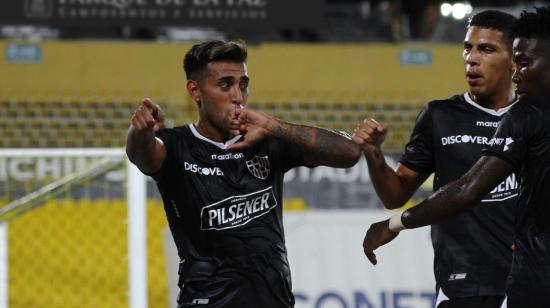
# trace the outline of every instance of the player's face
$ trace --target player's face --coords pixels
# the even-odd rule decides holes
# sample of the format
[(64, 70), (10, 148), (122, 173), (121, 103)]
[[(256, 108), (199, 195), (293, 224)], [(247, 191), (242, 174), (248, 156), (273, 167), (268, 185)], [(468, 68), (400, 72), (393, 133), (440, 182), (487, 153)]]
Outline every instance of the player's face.
[(513, 80), (516, 85), (516, 93), (519, 97), (536, 96), (544, 95), (550, 93), (550, 60), (546, 50), (547, 46), (542, 42), (535, 39), (519, 38), (515, 38), (513, 46), (514, 60), (516, 64), (516, 70), (513, 76)]
[(246, 63), (239, 63), (233, 62), (222, 61), (208, 63), (203, 77), (198, 83), (199, 116), (202, 123), (222, 134), (227, 133), (228, 129), (229, 112), (236, 108), (242, 108), (246, 106), (248, 95), (248, 86), (249, 80)]
[(513, 63), (512, 56), (505, 41), (504, 34), (497, 30), (482, 28), (473, 26), (468, 29), (465, 37), (463, 49), (463, 59), (465, 66), (466, 80), (470, 89), (470, 93), (476, 96), (482, 96), (489, 97), (502, 92), (510, 92), (511, 78), (513, 71)]

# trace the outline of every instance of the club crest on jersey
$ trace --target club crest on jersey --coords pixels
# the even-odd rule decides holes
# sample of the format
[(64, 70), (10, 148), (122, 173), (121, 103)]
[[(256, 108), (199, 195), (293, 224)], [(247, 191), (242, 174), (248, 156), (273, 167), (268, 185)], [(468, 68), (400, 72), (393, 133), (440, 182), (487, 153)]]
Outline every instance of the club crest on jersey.
[(270, 164), (268, 156), (256, 156), (250, 160), (246, 161), (246, 165), (251, 174), (258, 178), (263, 180), (267, 178), (269, 176), (271, 168), (270, 169)]
[(271, 186), (267, 188), (247, 195), (232, 196), (216, 203), (203, 207), (201, 211), (201, 230), (220, 230), (233, 228), (245, 225), (251, 221), (268, 213), (269, 211), (278, 205)]

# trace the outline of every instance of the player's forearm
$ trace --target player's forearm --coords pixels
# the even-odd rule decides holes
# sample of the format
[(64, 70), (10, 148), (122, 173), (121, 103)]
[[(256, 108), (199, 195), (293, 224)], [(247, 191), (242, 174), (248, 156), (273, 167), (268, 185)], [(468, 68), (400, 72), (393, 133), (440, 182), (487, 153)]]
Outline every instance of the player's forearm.
[(158, 147), (158, 142), (155, 137), (152, 129), (147, 129), (139, 130), (131, 126), (127, 135), (126, 152), (130, 161), (134, 163), (142, 172), (151, 173), (156, 171), (160, 168), (161, 160), (159, 164), (161, 157), (160, 149)]
[(416, 206), (403, 212), (401, 219), (403, 225), (407, 228), (416, 228), (437, 223), (445, 219), (453, 216), (476, 205), (481, 201), (483, 194), (479, 193), (475, 194), (471, 187), (467, 182), (465, 178), (461, 179), (442, 188), (434, 194)]
[(398, 175), (386, 162), (383, 154), (380, 148), (378, 147), (374, 150), (365, 154), (368, 166), (369, 174), (374, 187), (384, 206), (389, 209), (394, 209), (403, 206), (411, 196), (412, 192), (407, 192), (402, 181)]
[(358, 145), (353, 142), (350, 137), (343, 134), (325, 129), (295, 124), (282, 121), (276, 119), (272, 119), (270, 130), (273, 136), (302, 147), (306, 163), (313, 165), (322, 165), (345, 168), (350, 167), (356, 164), (360, 156), (361, 152)]
[(496, 156), (482, 156), (470, 170), (459, 179), (445, 186), (415, 207), (403, 212), (401, 217), (401, 221), (406, 228), (414, 228), (437, 223), (456, 214), (479, 204), (483, 197), (488, 194), (491, 190), (505, 179), (514, 170), (513, 166), (506, 161)]

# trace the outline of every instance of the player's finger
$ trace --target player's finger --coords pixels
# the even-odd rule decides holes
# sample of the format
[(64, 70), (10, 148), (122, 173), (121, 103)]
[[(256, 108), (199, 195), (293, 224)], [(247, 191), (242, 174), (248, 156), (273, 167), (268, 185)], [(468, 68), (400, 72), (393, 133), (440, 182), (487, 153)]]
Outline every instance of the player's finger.
[(362, 123), (360, 126), (356, 131), (361, 134), (363, 135), (361, 136), (367, 136), (373, 133), (374, 129), (374, 128), (369, 125), (365, 123)]
[(361, 138), (366, 141), (369, 137), (370, 138), (373, 132), (371, 128), (370, 127), (366, 127), (368, 128), (358, 130), (357, 132), (357, 136)]
[(380, 124), (377, 120), (373, 118), (369, 118), (369, 120), (377, 125), (381, 125)]
[(237, 118), (241, 123), (245, 123), (247, 119), (247, 109), (243, 108), (241, 109), (235, 109), (235, 113), (237, 117)]
[(365, 119), (364, 119), (362, 124), (371, 128), (371, 129), (375, 129), (380, 124), (377, 121), (372, 118), (367, 118)]
[(148, 109), (153, 110), (157, 109), (159, 107), (155, 104), (154, 104), (150, 98), (144, 98), (142, 102), (143, 106), (147, 107)]
[(355, 133), (352, 137), (352, 139), (354, 142), (355, 143), (361, 145), (364, 143), (364, 139), (359, 136), (356, 134)]
[(144, 124), (136, 117), (132, 117), (131, 121), (131, 125), (136, 129), (140, 130), (144, 128)]
[(229, 121), (229, 124), (231, 128), (236, 128), (240, 127), (242, 123), (236, 118), (234, 118)]
[(237, 129), (230, 129), (229, 131), (232, 136), (237, 136), (241, 134), (241, 131)]
[(133, 116), (132, 119), (132, 125), (138, 129), (142, 129), (146, 127), (147, 127), (147, 123), (143, 116), (140, 112), (136, 111)]
[(136, 116), (140, 122), (143, 127), (147, 127), (152, 128), (155, 124), (156, 122), (151, 113), (142, 108), (136, 113)]
[(376, 131), (380, 134), (381, 134), (385, 135), (388, 131), (389, 128), (387, 124), (382, 124), (378, 126), (377, 125)]
[(370, 262), (374, 265), (378, 264), (377, 263), (377, 259), (375, 253), (371, 251), (372, 252), (365, 252), (366, 255)]

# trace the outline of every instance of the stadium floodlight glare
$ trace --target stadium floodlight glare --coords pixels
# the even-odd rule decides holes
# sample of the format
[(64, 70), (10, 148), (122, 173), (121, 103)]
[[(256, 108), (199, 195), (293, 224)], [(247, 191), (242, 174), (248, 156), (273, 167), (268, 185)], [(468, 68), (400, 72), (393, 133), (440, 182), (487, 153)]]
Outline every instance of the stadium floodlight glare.
[(452, 13), (453, 5), (452, 5), (449, 3), (442, 3), (440, 7), (440, 11), (442, 16), (446, 17), (450, 15)]
[(463, 3), (454, 3), (452, 7), (452, 17), (458, 20), (464, 19), (466, 15), (466, 5)]
[(472, 13), (473, 12), (473, 8), (471, 4), (467, 3), (465, 5), (465, 9), (466, 15), (468, 15)]

